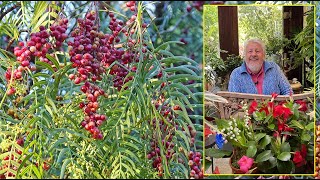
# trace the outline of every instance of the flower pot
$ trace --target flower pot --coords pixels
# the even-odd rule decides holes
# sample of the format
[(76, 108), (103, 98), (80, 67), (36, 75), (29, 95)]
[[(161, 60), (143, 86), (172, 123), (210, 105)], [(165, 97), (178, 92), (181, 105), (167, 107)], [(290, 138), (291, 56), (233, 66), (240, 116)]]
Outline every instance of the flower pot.
[[(249, 168), (249, 171), (246, 173), (241, 170), (239, 169), (241, 168), (237, 168), (232, 165), (233, 161), (237, 155), (237, 152), (239, 152), (235, 149), (233, 149), (233, 152), (230, 158), (229, 163), (230, 166), (232, 170), (233, 174), (257, 174), (258, 172), (257, 164), (255, 162), (252, 166), (250, 170)], [(237, 157), (236, 159), (238, 160)]]

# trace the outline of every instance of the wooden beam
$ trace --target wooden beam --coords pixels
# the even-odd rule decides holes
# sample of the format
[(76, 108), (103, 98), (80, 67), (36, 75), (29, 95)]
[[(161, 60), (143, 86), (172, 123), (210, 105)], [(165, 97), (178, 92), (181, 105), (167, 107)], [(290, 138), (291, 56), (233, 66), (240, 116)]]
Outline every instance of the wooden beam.
[(218, 13), (219, 31), (219, 35), (220, 49), (228, 51), (228, 53), (220, 53), (220, 57), (224, 60), (226, 60), (227, 56), (232, 54), (239, 55), (239, 51), (238, 30), (238, 13), (237, 6), (218, 6)]

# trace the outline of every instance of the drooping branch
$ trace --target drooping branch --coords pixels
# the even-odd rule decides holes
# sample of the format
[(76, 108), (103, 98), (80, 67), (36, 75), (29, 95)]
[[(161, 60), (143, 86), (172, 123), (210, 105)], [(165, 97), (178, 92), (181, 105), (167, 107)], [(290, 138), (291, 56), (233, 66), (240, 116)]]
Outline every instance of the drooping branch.
[(14, 41), (16, 39), (12, 38), (9, 42), (6, 48), (7, 51), (9, 51), (9, 49)]
[(18, 7), (20, 7), (20, 3), (18, 3), (14, 5), (10, 8), (0, 14), (0, 20), (1, 22), (4, 16)]

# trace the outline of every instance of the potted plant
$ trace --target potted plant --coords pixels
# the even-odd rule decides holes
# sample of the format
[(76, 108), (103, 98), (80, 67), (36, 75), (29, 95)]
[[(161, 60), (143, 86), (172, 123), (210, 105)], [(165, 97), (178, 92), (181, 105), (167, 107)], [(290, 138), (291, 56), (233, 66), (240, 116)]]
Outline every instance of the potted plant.
[(231, 162), (245, 173), (251, 173), (256, 168), (260, 174), (264, 173), (269, 174), (296, 174), (300, 173), (307, 174), (313, 174), (313, 166), (314, 156), (313, 151), (314, 147), (313, 138), (314, 120), (308, 116), (311, 114), (305, 113), (309, 110), (306, 105), (306, 102), (301, 100), (297, 101), (292, 100), (276, 104), (274, 101), (278, 94), (273, 94), (270, 101), (260, 101), (262, 102), (253, 101), (249, 104), (242, 104), (241, 106), (245, 113), (244, 117), (240, 117), (228, 119), (215, 119), (217, 126), (216, 132), (221, 133), (226, 140), (231, 143), (235, 150), (236, 158)]
[[(220, 57), (216, 51), (212, 51), (214, 52), (209, 52), (206, 56), (206, 63), (205, 72), (204, 77), (205, 75), (206, 86), (210, 87), (213, 83), (211, 82), (214, 82), (214, 86), (219, 84), (219, 87), (214, 87), (222, 90), (226, 90), (227, 88), (227, 84), (229, 80), (230, 73), (237, 67), (238, 67), (242, 64), (243, 60), (243, 58), (239, 55), (232, 54), (228, 54), (228, 55), (225, 61)], [(223, 50), (220, 51), (223, 53), (227, 53), (227, 51)]]

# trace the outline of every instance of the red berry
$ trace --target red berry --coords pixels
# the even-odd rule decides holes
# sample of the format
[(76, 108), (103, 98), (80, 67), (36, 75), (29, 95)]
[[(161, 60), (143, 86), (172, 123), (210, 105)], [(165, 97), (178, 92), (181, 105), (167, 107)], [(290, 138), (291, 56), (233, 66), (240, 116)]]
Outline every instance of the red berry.
[(188, 5), (187, 8), (187, 12), (191, 12), (192, 8), (192, 6)]
[(21, 64), (24, 68), (25, 67), (30, 65), (29, 61), (25, 60), (21, 62)]
[(12, 95), (16, 92), (15, 88), (11, 88), (7, 91), (7, 95), (10, 95), (8, 96)]
[(46, 170), (46, 171), (50, 169), (50, 165), (45, 162), (43, 164), (43, 169)]
[(176, 105), (172, 108), (175, 110), (181, 110), (180, 106), (178, 105)]
[(19, 42), (18, 45), (20, 46), (24, 46), (24, 42)]

